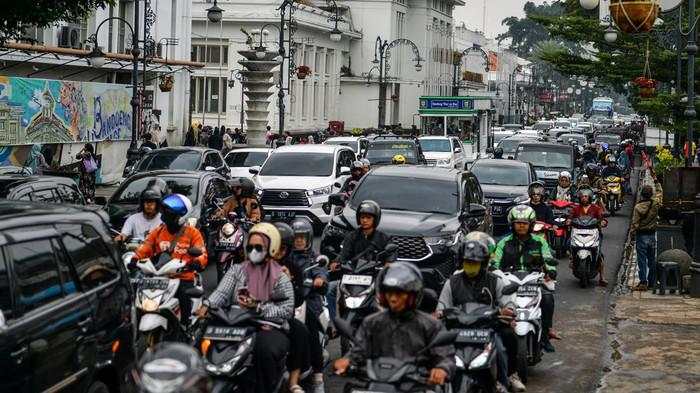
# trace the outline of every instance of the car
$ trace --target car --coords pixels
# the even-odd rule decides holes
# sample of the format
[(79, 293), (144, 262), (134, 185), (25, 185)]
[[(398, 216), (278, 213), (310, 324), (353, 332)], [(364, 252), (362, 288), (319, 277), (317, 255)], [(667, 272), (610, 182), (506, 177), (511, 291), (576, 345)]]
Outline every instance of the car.
[(493, 141), (492, 144), (494, 146), (498, 144), (502, 139), (515, 135), (515, 132), (513, 131), (499, 130), (501, 131), (494, 131), (492, 134)]
[(332, 247), (338, 250), (346, 234), (357, 228), (356, 209), (361, 202), (368, 199), (376, 202), (382, 207), (382, 215), (378, 229), (392, 237), (392, 242), (398, 245), (398, 260), (414, 263), (421, 269), (429, 269), (424, 274), (427, 286), (439, 292), (445, 279), (451, 276), (455, 269), (451, 247), (469, 231), (491, 232), (491, 219), (478, 180), (471, 172), (453, 168), (440, 168), (425, 166), (400, 165), (373, 168), (359, 183), (339, 215), (334, 216), (323, 232), (321, 243), (322, 250)]
[(90, 392), (129, 391), (134, 359), (131, 318), (132, 289), (126, 269), (112, 243), (106, 213), (87, 207), (6, 200), (0, 202), (0, 364), (2, 368), (0, 392)]
[(226, 154), (224, 160), (230, 169), (230, 174), (231, 178), (240, 177), (244, 177), (251, 178), (252, 176), (249, 171), (249, 167), (262, 166), (265, 161), (272, 151), (272, 149), (266, 148), (242, 148), (240, 149), (236, 149)]
[(544, 137), (542, 132), (538, 130), (530, 129), (524, 129), (517, 132), (516, 131), (516, 135), (524, 136), (529, 137), (535, 139), (541, 139)]
[(96, 199), (96, 203), (102, 204), (109, 217), (109, 221), (112, 228), (117, 231), (121, 230), (125, 220), (130, 215), (138, 212), (140, 194), (152, 182), (157, 178), (163, 180), (167, 183), (170, 192), (181, 194), (189, 198), (192, 203), (193, 208), (192, 212), (187, 218), (188, 223), (201, 229), (205, 226), (205, 219), (217, 209), (217, 204), (222, 204), (223, 200), (231, 195), (225, 177), (215, 172), (203, 171), (183, 171), (161, 170), (157, 171), (138, 173), (131, 176), (122, 183), (108, 200)]
[(558, 183), (558, 179), (560, 171), (568, 171), (572, 176), (572, 181), (576, 182), (575, 161), (575, 155), (573, 146), (554, 143), (529, 142), (527, 143), (521, 143), (516, 150), (515, 159), (532, 164), (537, 174), (538, 180), (544, 181), (546, 192), (550, 192), (555, 189)]
[(520, 143), (530, 141), (536, 141), (536, 139), (530, 136), (523, 134), (516, 134), (516, 135), (503, 139), (498, 143), (497, 147), (503, 149), (503, 158), (513, 158), (517, 147)]
[(230, 176), (230, 170), (218, 150), (201, 147), (189, 147), (181, 146), (156, 149), (146, 152), (136, 164), (127, 172), (129, 168), (125, 169), (126, 177), (130, 176), (136, 173), (160, 170), (212, 171), (227, 177)]
[(455, 168), (464, 169), (465, 161), (464, 147), (458, 138), (451, 136), (427, 136), (418, 138), (428, 165), (434, 165), (440, 167)]
[(518, 131), (523, 129), (523, 125), (515, 123), (511, 124), (504, 124), (502, 125), (503, 129), (511, 131)]
[(28, 167), (21, 167), (9, 165), (2, 165), (4, 166), (0, 166), (0, 175), (10, 175), (15, 174), (20, 175), (29, 176), (33, 174), (32, 169)]
[(0, 175), (0, 198), (12, 200), (35, 201), (50, 203), (85, 205), (86, 201), (75, 182), (72, 178), (52, 176), (30, 176), (18, 174), (7, 174), (5, 175)]
[(338, 191), (344, 181), (350, 173), (350, 168), (356, 157), (352, 149), (344, 145), (307, 144), (303, 145), (282, 146), (274, 150), (262, 167), (254, 167), (250, 169), (257, 187), (259, 199), (264, 209), (265, 219), (272, 221), (290, 222), (297, 218), (308, 220), (319, 234), (330, 219), (330, 206), (328, 202), (329, 195)]
[(533, 129), (547, 133), (549, 129), (553, 128), (554, 126), (554, 122), (552, 121), (538, 121), (533, 125)]
[(557, 139), (557, 142), (568, 144), (572, 144), (570, 143), (575, 140), (581, 150), (584, 147), (587, 142), (587, 138), (584, 135), (580, 134), (566, 133), (568, 134), (564, 134), (560, 135)]
[(392, 135), (380, 135), (371, 139), (368, 147), (364, 154), (363, 158), (367, 158), (370, 162), (372, 166), (391, 164), (394, 156), (401, 155), (405, 157), (407, 164), (426, 164), (427, 162), (424, 156), (419, 140), (415, 138), (411, 138)]
[(618, 149), (620, 145), (622, 140), (621, 136), (617, 134), (605, 133), (599, 133), (594, 136), (594, 142), (601, 145), (604, 143), (607, 143), (610, 150), (614, 151)]
[(478, 179), (486, 201), (490, 207), (493, 224), (493, 235), (499, 236), (509, 231), (507, 216), (510, 208), (518, 204), (529, 202), (528, 185), (537, 180), (537, 176), (531, 164), (515, 160), (491, 159), (479, 159), (472, 164), (470, 170)]
[(335, 145), (340, 145), (347, 146), (353, 149), (357, 157), (362, 157), (365, 151), (369, 145), (369, 141), (366, 137), (344, 136), (342, 137), (335, 137), (329, 138), (323, 142), (324, 144)]

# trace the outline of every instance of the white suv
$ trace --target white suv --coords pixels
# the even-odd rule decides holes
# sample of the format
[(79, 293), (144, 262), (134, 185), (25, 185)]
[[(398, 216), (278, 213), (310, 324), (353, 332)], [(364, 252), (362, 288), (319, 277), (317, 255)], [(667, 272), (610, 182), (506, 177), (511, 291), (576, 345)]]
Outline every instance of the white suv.
[(340, 191), (335, 183), (342, 184), (349, 174), (352, 162), (356, 159), (353, 149), (339, 145), (308, 144), (300, 145), (283, 146), (274, 150), (261, 167), (250, 167), (250, 173), (254, 174), (253, 180), (256, 185), (266, 220), (289, 222), (297, 218), (307, 219), (319, 234), (330, 219), (331, 206), (327, 203), (329, 195)]
[(458, 138), (449, 136), (426, 136), (419, 138), (421, 148), (428, 164), (440, 167), (464, 169), (466, 159), (463, 144)]

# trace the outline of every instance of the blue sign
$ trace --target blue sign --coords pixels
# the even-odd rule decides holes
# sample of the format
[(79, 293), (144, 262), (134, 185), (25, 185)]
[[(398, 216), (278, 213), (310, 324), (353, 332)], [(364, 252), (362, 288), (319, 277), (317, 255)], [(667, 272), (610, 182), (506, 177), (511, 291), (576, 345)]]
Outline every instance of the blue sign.
[(420, 99), (420, 109), (431, 109), (454, 110), (474, 110), (474, 99), (450, 98), (428, 98), (426, 99)]

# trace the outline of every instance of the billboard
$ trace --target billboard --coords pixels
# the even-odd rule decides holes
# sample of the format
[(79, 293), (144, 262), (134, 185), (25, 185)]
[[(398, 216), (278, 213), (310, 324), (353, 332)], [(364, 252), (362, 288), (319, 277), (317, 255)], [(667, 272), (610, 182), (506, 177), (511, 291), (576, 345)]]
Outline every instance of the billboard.
[(129, 86), (105, 83), (66, 81), (0, 76), (0, 145), (17, 145), (39, 143), (56, 143), (89, 142), (130, 139), (132, 111), (130, 103), (132, 94)]

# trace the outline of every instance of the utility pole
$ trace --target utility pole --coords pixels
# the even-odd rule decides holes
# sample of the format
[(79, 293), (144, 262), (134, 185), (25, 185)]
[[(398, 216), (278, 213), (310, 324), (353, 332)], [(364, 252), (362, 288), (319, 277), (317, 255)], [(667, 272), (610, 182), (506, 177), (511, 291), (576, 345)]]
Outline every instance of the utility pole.
[[(695, 78), (695, 56), (698, 50), (695, 39), (697, 21), (695, 21), (695, 0), (688, 0), (688, 20), (690, 25), (690, 29), (686, 51), (688, 55), (687, 67), (688, 69), (688, 81), (687, 90), (688, 102), (684, 114), (688, 120), (687, 142), (689, 147), (689, 156), (692, 156), (692, 144), (694, 140), (694, 121), (697, 114), (695, 108), (695, 92), (694, 88)], [(686, 157), (686, 166), (692, 165), (692, 160)]]

